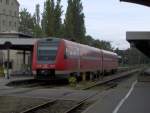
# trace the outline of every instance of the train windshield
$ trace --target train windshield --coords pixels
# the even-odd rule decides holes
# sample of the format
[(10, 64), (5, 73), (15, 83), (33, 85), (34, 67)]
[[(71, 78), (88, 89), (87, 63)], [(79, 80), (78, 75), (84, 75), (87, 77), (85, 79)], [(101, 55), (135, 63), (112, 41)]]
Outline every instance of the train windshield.
[(56, 59), (58, 49), (59, 45), (59, 41), (51, 40), (49, 41), (45, 40), (47, 41), (42, 41), (38, 43), (38, 47), (37, 54), (38, 58), (37, 56), (38, 60), (38, 62), (41, 63), (46, 63), (44, 64), (50, 63), (54, 63)]

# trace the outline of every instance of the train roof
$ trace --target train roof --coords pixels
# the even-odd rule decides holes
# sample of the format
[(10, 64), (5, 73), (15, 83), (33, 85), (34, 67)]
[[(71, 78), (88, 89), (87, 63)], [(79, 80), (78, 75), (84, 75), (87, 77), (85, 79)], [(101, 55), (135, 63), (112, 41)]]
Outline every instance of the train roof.
[(97, 51), (101, 51), (106, 54), (109, 54), (114, 56), (118, 56), (116, 53), (109, 51), (97, 48), (93, 47), (88, 45), (82, 44), (75, 42), (64, 39), (52, 37), (48, 37), (50, 38), (42, 38), (39, 40), (44, 40), (42, 39), (49, 40), (53, 40), (57, 41), (62, 40), (66, 42), (70, 42), (69, 43), (78, 45), (78, 46), (86, 48)]
[(97, 51), (101, 51), (100, 50), (107, 54), (114, 55), (114, 56), (118, 56), (116, 53), (109, 51), (97, 48), (87, 45), (74, 42), (70, 41), (64, 39), (64, 40), (72, 43), (77, 44), (80, 46), (92, 49)]
[(104, 50), (102, 50), (103, 52), (104, 53), (116, 56), (119, 56), (115, 53), (110, 51)]
[(62, 39), (66, 42), (70, 42), (69, 43), (75, 44), (81, 47), (86, 48), (97, 51), (100, 51), (100, 49), (87, 45), (75, 42), (64, 39)]
[(61, 40), (63, 39), (53, 37), (49, 37), (47, 38), (41, 38), (37, 41), (43, 41), (41, 40), (50, 41), (52, 40), (57, 41)]

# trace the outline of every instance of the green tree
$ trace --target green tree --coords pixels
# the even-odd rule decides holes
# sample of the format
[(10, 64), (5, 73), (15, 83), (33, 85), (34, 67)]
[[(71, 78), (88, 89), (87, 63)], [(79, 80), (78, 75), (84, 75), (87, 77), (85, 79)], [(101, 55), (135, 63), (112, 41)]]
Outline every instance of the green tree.
[(61, 0), (57, 0), (57, 1), (54, 11), (54, 35), (57, 37), (61, 37), (63, 33), (61, 32), (63, 32), (62, 29), (63, 29), (61, 16), (62, 16), (63, 11), (62, 10)]
[(54, 36), (54, 6), (55, 8), (54, 0), (47, 0), (46, 12), (48, 13), (46, 13), (47, 19), (47, 23), (48, 21), (47, 26), (48, 24), (47, 29), (46, 32), (47, 30), (47, 35), (50, 36)]
[(63, 31), (61, 31), (63, 27), (62, 26), (62, 22), (61, 17), (63, 12), (62, 9), (61, 0), (57, 0), (56, 6), (54, 0), (46, 0), (46, 2), (44, 4), (44, 11), (42, 15), (43, 19), (42, 20), (42, 29), (46, 32), (44, 33), (48, 36), (53, 36), (57, 37), (61, 36), (62, 32)]
[(68, 5), (66, 14), (64, 22), (65, 32), (64, 34), (66, 38), (70, 38), (80, 42), (83, 39), (81, 38), (85, 38), (85, 34), (86, 32), (84, 18), (83, 8), (81, 0), (68, 0)]
[(26, 34), (30, 34), (31, 35), (33, 31), (32, 31), (34, 27), (34, 19), (31, 14), (26, 10), (28, 9), (22, 9), (20, 12), (20, 16), (19, 21), (20, 25), (19, 28), (19, 32), (22, 32)]
[(83, 44), (86, 44), (90, 46), (92, 46), (94, 41), (93, 37), (89, 35), (85, 36), (85, 43)]
[(46, 0), (46, 2), (44, 4), (44, 10), (42, 16), (43, 17), (42, 22), (42, 28), (44, 31), (47, 37), (48, 36), (54, 36), (54, 6), (55, 8), (54, 0)]
[(43, 35), (43, 33), (41, 27), (40, 12), (40, 5), (38, 5), (40, 4), (36, 5), (36, 8), (35, 13), (32, 17), (31, 13), (28, 12), (27, 9), (22, 9), (20, 12), (20, 21), (19, 32), (26, 33), (24, 34), (32, 35), (34, 37), (42, 37)]
[(97, 48), (106, 50), (113, 51), (113, 48), (110, 42), (96, 39), (97, 40), (93, 39), (93, 37), (89, 35), (87, 35), (84, 40), (86, 41), (84, 41), (85, 43), (83, 44), (86, 44), (90, 46), (96, 47)]
[(42, 18), (41, 23), (42, 30), (47, 37), (46, 33), (47, 34), (46, 32), (47, 28), (47, 23), (49, 22), (47, 22), (46, 9), (46, 1), (44, 4), (44, 10), (42, 14)]
[(38, 3), (36, 6), (35, 13), (33, 17), (34, 21), (33, 35), (35, 37), (42, 37), (43, 36), (43, 32), (41, 26), (40, 12), (40, 6)]
[(40, 26), (40, 20), (41, 22), (40, 17), (40, 5), (38, 4), (36, 5), (35, 14), (36, 24)]

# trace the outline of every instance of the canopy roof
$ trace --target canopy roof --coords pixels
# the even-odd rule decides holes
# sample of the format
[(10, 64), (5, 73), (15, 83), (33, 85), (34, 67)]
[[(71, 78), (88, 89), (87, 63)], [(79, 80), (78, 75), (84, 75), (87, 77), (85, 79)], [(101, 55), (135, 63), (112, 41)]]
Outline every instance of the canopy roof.
[(7, 43), (11, 44), (11, 45), (10, 49), (17, 50), (23, 50), (32, 51), (33, 49), (34, 44), (35, 44), (38, 39), (30, 38), (32, 39), (22, 38), (0, 38), (0, 49), (7, 49), (8, 48), (7, 45), (8, 47)]
[(143, 5), (148, 6), (150, 7), (150, 0), (119, 0), (121, 1), (134, 3)]
[(146, 32), (142, 31), (137, 32), (131, 31), (126, 33), (127, 41), (129, 41), (131, 45), (131, 46), (135, 47), (145, 54), (146, 55), (150, 57), (150, 50), (149, 52), (150, 48), (150, 32), (146, 31), (144, 31)]

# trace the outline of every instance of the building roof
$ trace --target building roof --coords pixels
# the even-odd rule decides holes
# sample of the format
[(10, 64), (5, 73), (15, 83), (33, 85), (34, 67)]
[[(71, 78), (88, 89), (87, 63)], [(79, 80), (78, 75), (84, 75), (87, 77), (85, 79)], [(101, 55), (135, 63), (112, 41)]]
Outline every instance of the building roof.
[[(133, 32), (131, 31), (126, 33), (127, 41), (130, 42), (131, 48), (132, 46), (137, 48), (138, 49), (146, 55), (150, 57), (150, 50), (149, 52), (150, 48), (150, 32), (147, 31), (143, 32), (145, 31)], [(150, 0), (119, 0), (121, 1), (134, 3), (144, 5), (150, 7)]]
[(20, 32), (16, 32), (14, 31), (12, 32), (0, 32), (0, 39), (1, 37), (4, 38), (32, 38), (32, 36), (30, 35), (25, 34)]
[(126, 33), (127, 39), (128, 41), (133, 40), (150, 40), (150, 32), (148, 31), (130, 31)]
[(8, 47), (7, 46), (8, 42), (10, 45), (10, 49), (17, 50), (23, 50), (32, 51), (33, 49), (33, 47), (37, 40), (40, 40), (36, 38), (27, 38), (29, 39), (25, 38), (0, 38), (0, 49), (7, 49)]
[(146, 55), (150, 57), (150, 50), (149, 52), (150, 48), (150, 32), (146, 31), (145, 32), (143, 31), (136, 32), (138, 31), (134, 32), (136, 31), (131, 31), (126, 33), (127, 41), (130, 42), (130, 43), (132, 47), (136, 47), (138, 49)]
[(150, 7), (150, 0), (119, 0), (121, 1), (134, 3), (143, 5), (148, 6)]
[(7, 46), (11, 46), (8, 48), (15, 50), (24, 50), (31, 51), (33, 50), (33, 46), (38, 39), (37, 38), (33, 38), (29, 35), (26, 35), (22, 33), (18, 32), (4, 32), (0, 33), (0, 49), (6, 49), (9, 47)]

